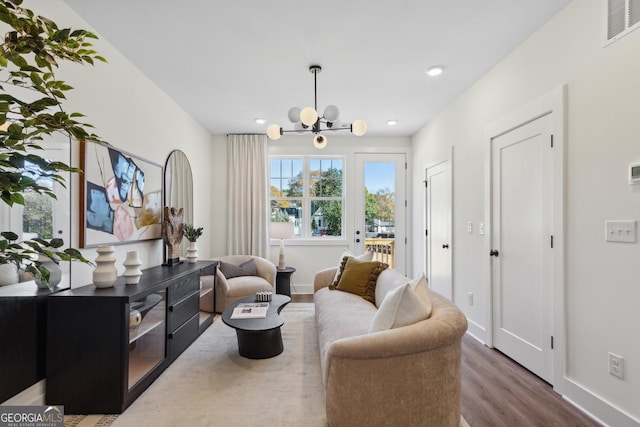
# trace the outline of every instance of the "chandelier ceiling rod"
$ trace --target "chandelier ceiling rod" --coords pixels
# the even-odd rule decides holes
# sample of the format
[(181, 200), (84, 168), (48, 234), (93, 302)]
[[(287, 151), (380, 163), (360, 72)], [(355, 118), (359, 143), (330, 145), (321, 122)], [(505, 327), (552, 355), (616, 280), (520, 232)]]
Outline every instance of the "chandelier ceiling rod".
[[(322, 116), (318, 113), (317, 90), (317, 74), (322, 71), (321, 65), (310, 65), (309, 70), (314, 76), (314, 107), (306, 107), (303, 109), (296, 107), (291, 108), (288, 113), (289, 120), (295, 124), (295, 129), (291, 130), (285, 130), (277, 124), (272, 124), (267, 127), (267, 134), (270, 139), (275, 140), (279, 139), (285, 132), (293, 132), (300, 133), (311, 132), (315, 134), (314, 140), (314, 146), (320, 149), (325, 147), (327, 143), (327, 138), (321, 132), (328, 131), (349, 130), (357, 136), (365, 135), (368, 126), (364, 120), (356, 120), (348, 126), (342, 126), (339, 118), (339, 110), (337, 106), (330, 105), (326, 107)], [(324, 122), (325, 128), (321, 128)]]

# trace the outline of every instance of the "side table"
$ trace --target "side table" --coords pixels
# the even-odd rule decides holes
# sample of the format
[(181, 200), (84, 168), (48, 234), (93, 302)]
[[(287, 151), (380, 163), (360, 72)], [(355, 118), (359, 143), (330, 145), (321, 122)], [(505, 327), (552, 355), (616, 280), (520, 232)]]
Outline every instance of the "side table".
[(276, 293), (286, 295), (290, 297), (291, 295), (291, 275), (297, 270), (292, 267), (286, 267), (283, 269), (276, 268)]

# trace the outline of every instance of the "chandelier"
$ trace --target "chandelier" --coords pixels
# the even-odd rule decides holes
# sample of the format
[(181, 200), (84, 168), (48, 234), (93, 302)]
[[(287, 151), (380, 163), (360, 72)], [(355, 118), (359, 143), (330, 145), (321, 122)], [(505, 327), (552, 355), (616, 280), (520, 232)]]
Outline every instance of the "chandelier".
[(306, 107), (302, 109), (298, 107), (292, 107), (288, 112), (288, 118), (294, 125), (294, 130), (285, 130), (277, 124), (272, 124), (267, 127), (267, 136), (273, 140), (277, 140), (286, 132), (294, 132), (302, 134), (308, 132), (315, 134), (313, 141), (316, 148), (321, 149), (327, 145), (327, 137), (321, 133), (328, 131), (350, 130), (355, 136), (361, 136), (365, 134), (367, 130), (367, 123), (363, 120), (356, 120), (349, 124), (343, 125), (339, 118), (339, 109), (334, 105), (330, 105), (325, 108), (322, 116), (318, 115), (317, 102), (317, 74), (321, 72), (322, 68), (318, 65), (311, 65), (308, 70), (314, 75), (314, 107)]

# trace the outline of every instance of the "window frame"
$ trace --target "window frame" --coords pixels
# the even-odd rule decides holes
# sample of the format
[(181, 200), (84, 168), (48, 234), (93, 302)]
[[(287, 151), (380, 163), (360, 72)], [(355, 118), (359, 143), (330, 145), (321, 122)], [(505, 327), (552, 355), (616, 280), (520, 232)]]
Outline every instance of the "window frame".
[[(328, 241), (332, 242), (343, 241), (346, 239), (345, 233), (346, 219), (346, 189), (345, 170), (348, 158), (344, 155), (312, 155), (304, 154), (302, 155), (268, 155), (269, 167), (269, 214), (272, 215), (272, 201), (277, 200), (301, 200), (302, 212), (298, 234), (295, 234), (291, 241), (308, 241), (315, 242)], [(274, 197), (271, 193), (271, 182), (273, 177), (272, 168), (272, 164), (274, 160), (302, 160), (302, 196), (282, 197)], [(311, 162), (314, 160), (326, 161), (329, 160), (339, 160), (341, 163), (341, 196), (311, 196)], [(341, 235), (313, 235), (311, 228), (312, 215), (311, 210), (312, 203), (318, 201), (339, 201), (342, 207), (341, 216)]]

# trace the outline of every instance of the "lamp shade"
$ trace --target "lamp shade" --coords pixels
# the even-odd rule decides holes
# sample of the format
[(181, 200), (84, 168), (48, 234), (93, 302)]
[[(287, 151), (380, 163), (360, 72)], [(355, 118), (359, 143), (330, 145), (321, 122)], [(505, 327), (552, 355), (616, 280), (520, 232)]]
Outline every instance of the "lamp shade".
[(292, 123), (296, 123), (300, 122), (300, 117), (301, 109), (298, 107), (292, 107), (288, 112), (288, 118)]
[(357, 136), (361, 136), (365, 134), (367, 130), (367, 123), (363, 120), (358, 119), (353, 122), (351, 126), (351, 130), (353, 134)]
[(271, 222), (269, 229), (270, 238), (275, 239), (289, 239), (293, 237), (294, 229), (294, 222)]
[(321, 134), (317, 134), (314, 138), (313, 143), (314, 141), (314, 146), (318, 149), (322, 149), (326, 147), (327, 143), (327, 138)]
[(318, 118), (318, 115), (315, 109), (311, 107), (306, 107), (300, 111), (300, 121), (304, 124), (308, 126), (315, 124)]
[(282, 134), (280, 126), (276, 124), (270, 124), (267, 128), (267, 135), (270, 139), (274, 140), (278, 140), (281, 136)]

